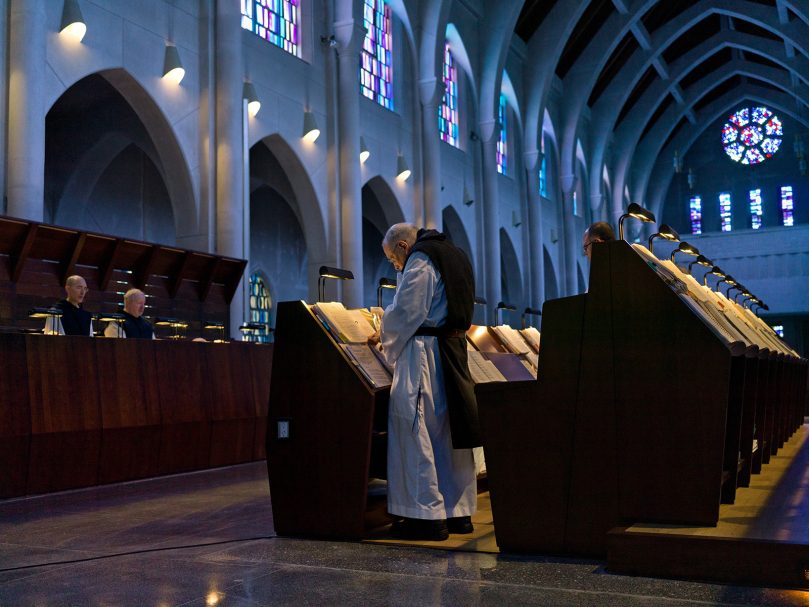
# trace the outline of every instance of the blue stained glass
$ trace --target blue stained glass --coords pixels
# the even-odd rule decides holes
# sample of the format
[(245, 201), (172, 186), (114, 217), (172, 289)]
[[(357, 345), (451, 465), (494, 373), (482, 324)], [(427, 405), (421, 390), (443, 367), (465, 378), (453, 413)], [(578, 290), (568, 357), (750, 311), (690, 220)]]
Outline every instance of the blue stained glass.
[(794, 211), (793, 190), (792, 186), (781, 186), (781, 201), (782, 219), (784, 227), (789, 227), (794, 226)]
[(391, 16), (390, 7), (385, 4), (384, 0), (364, 0), (363, 18), (366, 29), (366, 35), (363, 41), (360, 75), (361, 93), (366, 97), (375, 101), (388, 109), (393, 109), (392, 80), (392, 55)]
[(761, 106), (740, 109), (729, 117), (722, 129), (721, 138), (725, 151), (733, 161), (743, 164), (758, 164), (773, 156), (778, 150), (782, 142), (783, 129), (780, 120), (768, 108)]
[(269, 329), (270, 325), (271, 299), (262, 276), (256, 272), (250, 275), (249, 284), (250, 322), (263, 324), (265, 328), (263, 331), (245, 334), (245, 341), (262, 342), (268, 342), (270, 335)]
[(506, 115), (506, 97), (501, 94), (500, 98), (498, 115), (500, 126), (500, 135), (497, 142), (496, 153), (497, 170), (499, 174), (507, 175), (508, 163), (507, 132)]
[(702, 202), (700, 196), (694, 196), (690, 198), (689, 204), (689, 208), (692, 234), (702, 234), (702, 229), (701, 223), (702, 217)]
[(242, 16), (242, 28), (249, 30), (276, 46), (297, 57), (301, 57), (301, 48), (299, 42), (299, 12), (298, 7), (301, 0), (289, 0), (282, 2), (278, 0), (242, 0), (241, 6)]
[(731, 195), (728, 193), (721, 193), (719, 196), (721, 231), (728, 232), (732, 230), (732, 210)]
[(762, 218), (763, 212), (761, 192), (760, 188), (749, 191), (749, 198), (751, 218), (751, 225), (752, 229), (759, 229), (762, 224)]

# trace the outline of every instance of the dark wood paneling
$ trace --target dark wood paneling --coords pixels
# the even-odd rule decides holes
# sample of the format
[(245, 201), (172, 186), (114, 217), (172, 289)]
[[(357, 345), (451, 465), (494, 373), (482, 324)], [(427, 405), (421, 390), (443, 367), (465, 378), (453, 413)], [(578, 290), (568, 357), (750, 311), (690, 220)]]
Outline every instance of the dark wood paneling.
[(0, 464), (0, 499), (25, 494), (28, 474), (31, 427), (27, 361), (25, 354), (25, 339), (24, 335), (0, 334), (0, 387)]

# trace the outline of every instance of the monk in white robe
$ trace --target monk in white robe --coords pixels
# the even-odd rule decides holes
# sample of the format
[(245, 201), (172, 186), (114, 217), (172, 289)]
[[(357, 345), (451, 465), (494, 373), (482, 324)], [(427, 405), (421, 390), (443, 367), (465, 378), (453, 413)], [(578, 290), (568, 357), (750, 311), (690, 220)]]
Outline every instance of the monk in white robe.
[(381, 326), (381, 342), (386, 360), (394, 369), (390, 396), (388, 430), (388, 512), (393, 515), (425, 521), (436, 521), (435, 525), (423, 527), (409, 535), (414, 539), (445, 539), (447, 535), (444, 519), (470, 516), (476, 511), (476, 480), (475, 465), (471, 449), (453, 449), (437, 336), (415, 334), (421, 327), (440, 327), (447, 316), (447, 299), (443, 280), (428, 256), (418, 251), (408, 256), (410, 246), (415, 242), (416, 227), (411, 226), (413, 233), (401, 240), (382, 244), (387, 256), (401, 273), (393, 303), (386, 309)]

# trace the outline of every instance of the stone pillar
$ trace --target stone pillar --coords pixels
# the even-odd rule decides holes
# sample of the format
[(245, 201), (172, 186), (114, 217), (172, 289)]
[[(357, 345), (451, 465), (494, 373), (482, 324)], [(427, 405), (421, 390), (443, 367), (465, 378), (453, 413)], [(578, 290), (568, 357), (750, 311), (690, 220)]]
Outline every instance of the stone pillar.
[(539, 190), (539, 178), (538, 171), (542, 161), (542, 152), (535, 151), (525, 154), (525, 162), (527, 174), (528, 226), (529, 252), (529, 270), (530, 274), (529, 287), (529, 299), (531, 307), (540, 309), (545, 298), (544, 289), (544, 265), (542, 219), (542, 201)]
[(565, 253), (564, 258), (563, 282), (564, 286), (564, 295), (568, 296), (575, 295), (578, 289), (576, 267), (578, 248), (581, 244), (582, 238), (581, 234), (576, 234), (575, 225), (575, 217), (573, 199), (576, 189), (577, 179), (575, 175), (562, 176), (564, 236), (563, 240)]
[(441, 178), (441, 167), (440, 138), (438, 130), (438, 109), (443, 99), (445, 85), (437, 77), (420, 81), (420, 94), (422, 106), (423, 191), (424, 195), (424, 228), (441, 229), (441, 204), (440, 200)]
[(485, 278), (485, 297), (487, 301), (486, 317), (488, 323), (495, 323), (494, 310), (502, 295), (501, 280), (500, 228), (499, 209), (498, 174), (496, 160), (496, 147), (500, 130), (498, 121), (481, 122), (483, 166), (483, 235), (484, 247), (483, 274)]
[[(239, 258), (248, 258), (248, 252), (245, 248), (244, 232), (249, 220), (244, 215), (246, 193), (244, 189), (245, 173), (248, 169), (244, 151), (244, 115), (242, 95), (243, 81), (243, 60), (242, 56), (240, 15), (232, 0), (216, 0), (216, 54), (216, 214), (216, 253)], [(238, 336), (238, 327), (245, 319), (245, 294), (247, 290), (247, 276), (245, 275), (230, 305), (230, 336)]]
[(338, 44), (338, 117), (341, 232), (339, 236), (341, 244), (341, 267), (353, 271), (354, 281), (343, 281), (343, 303), (348, 307), (359, 307), (373, 302), (363, 302), (363, 289), (364, 281), (363, 268), (361, 179), (359, 156), (359, 106), (360, 98), (358, 78), (359, 70), (359, 54), (366, 31), (354, 19), (335, 23), (335, 37)]
[(7, 183), (6, 190), (8, 199), (7, 210), (8, 215), (35, 221), (44, 221), (45, 118), (44, 97), (46, 62), (46, 18), (43, 0), (10, 0), (9, 56)]

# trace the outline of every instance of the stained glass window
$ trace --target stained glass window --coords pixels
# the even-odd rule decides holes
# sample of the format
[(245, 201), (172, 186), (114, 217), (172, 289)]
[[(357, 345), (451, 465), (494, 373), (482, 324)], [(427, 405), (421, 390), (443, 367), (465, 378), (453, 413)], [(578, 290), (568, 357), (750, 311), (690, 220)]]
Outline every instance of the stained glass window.
[(366, 31), (361, 54), (361, 65), (360, 69), (361, 91), (363, 95), (388, 109), (393, 110), (392, 44), (391, 11), (383, 0), (364, 0), (364, 24)]
[(784, 327), (781, 325), (774, 325), (776, 326), (772, 326), (772, 328), (777, 335), (782, 338), (784, 337)]
[(702, 219), (702, 205), (701, 196), (692, 196), (690, 199), (689, 204), (691, 228), (692, 234), (702, 234), (702, 227), (701, 223)]
[(794, 221), (793, 190), (792, 186), (781, 186), (781, 206), (783, 222), (784, 226), (789, 227), (794, 226)]
[(271, 298), (261, 275), (257, 273), (253, 273), (250, 277), (249, 283), (250, 299), (249, 303), (250, 313), (249, 322), (263, 324), (266, 330), (257, 332), (245, 334), (245, 341), (262, 342), (268, 342), (270, 334), (269, 330), (270, 324)]
[(496, 153), (497, 169), (500, 174), (507, 175), (507, 145), (506, 100), (505, 96), (501, 94), (500, 98), (498, 118), (500, 125), (500, 135), (497, 142)]
[(775, 154), (781, 145), (783, 133), (782, 125), (778, 117), (765, 107), (758, 106), (750, 108), (743, 108), (730, 115), (722, 130), (722, 142), (726, 153), (733, 161), (748, 165), (761, 163)]
[(759, 188), (749, 191), (749, 199), (751, 218), (751, 223), (752, 229), (759, 229), (762, 224), (762, 213), (763, 215), (762, 204), (761, 189)]
[(721, 225), (721, 231), (728, 232), (732, 230), (732, 219), (731, 196), (729, 193), (721, 193), (719, 196), (719, 201)]
[(548, 197), (547, 186), (547, 168), (546, 159), (543, 155), (540, 166), (539, 175), (539, 190), (540, 196), (547, 198)]
[(448, 43), (445, 43), (443, 70), (443, 79), (445, 87), (445, 91), (442, 103), (439, 109), (438, 123), (440, 136), (442, 140), (454, 146), (459, 147), (458, 135), (459, 129), (458, 100), (458, 87), (457, 70)]
[(248, 30), (297, 57), (301, 57), (300, 34), (300, 0), (241, 0), (242, 27)]

